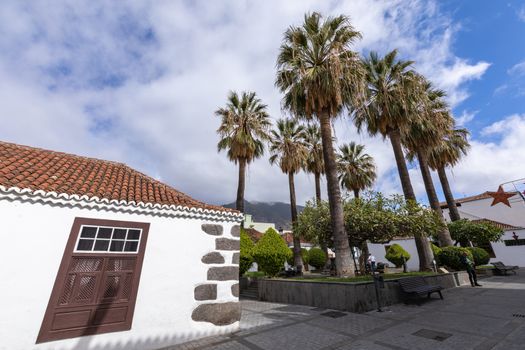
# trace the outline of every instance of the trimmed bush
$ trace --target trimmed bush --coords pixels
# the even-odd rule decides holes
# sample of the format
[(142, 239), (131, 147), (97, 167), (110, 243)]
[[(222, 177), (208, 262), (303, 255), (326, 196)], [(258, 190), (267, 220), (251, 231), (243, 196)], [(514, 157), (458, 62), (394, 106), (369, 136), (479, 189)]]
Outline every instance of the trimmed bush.
[(469, 259), (474, 261), (472, 254), (468, 249), (460, 247), (450, 246), (452, 247), (446, 247), (442, 248), (439, 257), (441, 264), (449, 268), (457, 271), (466, 269), (466, 265), (462, 264), (460, 259), (463, 253), (466, 252)]
[(488, 253), (485, 249), (478, 247), (468, 247), (467, 249), (470, 251), (473, 257), (474, 264), (477, 266), (485, 265), (489, 263), (490, 257)]
[(245, 274), (251, 266), (253, 264), (254, 260), (252, 256), (252, 251), (254, 247), (254, 243), (253, 242), (244, 229), (241, 229), (240, 236), (240, 253), (239, 270), (241, 276)]
[(309, 251), (307, 249), (303, 248), (301, 248), (301, 255), (303, 263), (304, 266), (308, 266), (309, 262)]
[(309, 264), (317, 269), (320, 269), (324, 267), (326, 263), (327, 259), (327, 257), (325, 253), (322, 249), (318, 248), (311, 248), (308, 253), (309, 259)]
[(435, 260), (437, 265), (439, 266), (443, 264), (442, 263), (439, 257), (441, 253), (442, 249), (433, 243), (431, 243), (431, 248), (434, 256), (434, 260)]
[(411, 257), (409, 253), (401, 246), (398, 244), (394, 244), (389, 247), (385, 256), (385, 258), (399, 268), (399, 267), (403, 266), (403, 261), (408, 261)]
[(257, 243), (252, 251), (252, 256), (257, 263), (260, 270), (264, 271), (269, 276), (276, 276), (284, 267), (284, 262), (288, 260), (292, 253), (281, 236), (274, 229), (269, 228)]

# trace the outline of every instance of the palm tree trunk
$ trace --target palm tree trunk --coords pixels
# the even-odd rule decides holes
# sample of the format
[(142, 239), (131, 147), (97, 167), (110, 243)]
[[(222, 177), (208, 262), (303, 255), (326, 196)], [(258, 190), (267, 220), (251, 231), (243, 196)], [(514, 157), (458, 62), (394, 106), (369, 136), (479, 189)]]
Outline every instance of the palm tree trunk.
[(236, 205), (236, 209), (241, 212), (244, 213), (244, 201), (245, 181), (246, 159), (242, 158), (239, 161), (239, 172), (238, 185), (237, 194)]
[[(411, 182), (407, 166), (405, 161), (401, 143), (401, 138), (399, 130), (394, 130), (389, 133), (389, 138), (391, 142), (396, 161), (398, 171), (405, 199), (408, 201), (416, 201), (416, 199)], [(428, 238), (417, 234), (414, 237), (418, 253), (420, 271), (430, 271), (432, 268), (433, 255)]]
[(439, 217), (443, 224), (443, 228), (438, 232), (438, 237), (441, 247), (445, 247), (454, 245), (452, 240), (442, 212), (433, 182), (427, 160), (425, 156), (421, 150), (418, 150), (417, 155), (418, 160), (423, 180), (430, 206), (433, 210)]
[(321, 194), (320, 177), (320, 173), (316, 172), (314, 173), (315, 179), (315, 183), (316, 199), (316, 203), (319, 204), (320, 204), (321, 200)]
[(294, 264), (298, 270), (296, 271), (301, 271), (303, 263), (302, 262), (300, 240), (300, 238), (296, 235), (295, 230), (297, 219), (297, 214), (296, 199), (294, 181), (294, 175), (292, 172), (288, 174), (289, 185), (290, 197), (290, 202), (292, 225), (293, 246)]
[(354, 194), (354, 198), (359, 198), (359, 189), (355, 189), (353, 190)]
[(323, 110), (320, 114), (320, 124), (323, 148), (323, 156), (325, 164), (325, 170), (327, 182), (327, 190), (329, 202), (331, 218), (332, 229), (334, 236), (334, 244), (336, 252), (336, 272), (338, 276), (354, 276), (354, 268), (350, 248), (348, 242), (348, 237), (345, 230), (341, 193), (337, 176), (337, 169), (335, 153), (333, 146), (332, 132), (329, 111)]
[(444, 166), (440, 166), (437, 170), (438, 175), (440, 180), (443, 192), (446, 199), (447, 204), (449, 211), (449, 216), (452, 221), (456, 221), (461, 219), (459, 212), (450, 187)]

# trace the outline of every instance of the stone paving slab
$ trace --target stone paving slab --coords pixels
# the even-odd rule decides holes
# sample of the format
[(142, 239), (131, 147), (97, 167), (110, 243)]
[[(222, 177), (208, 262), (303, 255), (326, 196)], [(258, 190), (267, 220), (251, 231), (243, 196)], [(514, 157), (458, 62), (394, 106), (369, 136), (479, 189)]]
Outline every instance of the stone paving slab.
[(247, 350), (275, 349), (294, 350), (320, 349), (325, 350), (425, 350), (429, 349), (444, 350), (458, 349), (465, 350), (525, 350), (525, 317), (517, 317), (512, 314), (525, 314), (525, 274), (516, 276), (494, 277), (481, 280), (483, 286), (478, 288), (464, 287), (444, 290), (444, 300), (434, 299), (428, 300), (424, 299), (418, 303), (398, 304), (384, 308), (384, 312), (371, 311), (364, 314), (348, 313), (348, 312), (332, 314), (333, 318), (324, 315), (328, 310), (300, 305), (291, 305), (245, 300), (241, 301), (243, 308), (240, 326), (240, 331), (233, 334), (207, 338), (188, 343), (170, 347), (162, 350), (228, 350), (232, 349)]

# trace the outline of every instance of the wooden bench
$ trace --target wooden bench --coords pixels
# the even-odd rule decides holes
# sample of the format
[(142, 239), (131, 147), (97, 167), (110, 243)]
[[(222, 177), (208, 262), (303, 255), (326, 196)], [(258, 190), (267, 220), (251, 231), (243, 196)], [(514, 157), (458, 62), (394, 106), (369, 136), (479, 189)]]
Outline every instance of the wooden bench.
[(436, 285), (428, 285), (423, 277), (418, 276), (416, 277), (403, 278), (398, 280), (400, 286), (403, 292), (407, 294), (419, 296), (427, 295), (429, 299), (432, 293), (439, 293), (440, 299), (444, 300), (441, 291), (443, 287)]
[(491, 264), (494, 266), (496, 272), (499, 274), (507, 275), (507, 272), (510, 271), (516, 274), (516, 271), (514, 271), (520, 268), (517, 266), (508, 266), (504, 264), (501, 262), (495, 262)]

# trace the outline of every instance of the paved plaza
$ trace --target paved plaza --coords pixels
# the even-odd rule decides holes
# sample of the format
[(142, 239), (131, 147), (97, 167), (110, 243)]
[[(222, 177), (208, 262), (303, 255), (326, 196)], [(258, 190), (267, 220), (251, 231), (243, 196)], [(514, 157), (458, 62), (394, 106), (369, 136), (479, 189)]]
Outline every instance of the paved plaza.
[(207, 338), (162, 350), (195, 349), (223, 350), (232, 349), (248, 350), (263, 349), (298, 349), (302, 350), (317, 349), (379, 350), (406, 349), (474, 349), (478, 350), (499, 349), (512, 350), (525, 348), (525, 274), (522, 268), (520, 276), (496, 276), (481, 280), (483, 286), (478, 288), (462, 287), (443, 291), (445, 301), (434, 299), (417, 304), (401, 304), (390, 306), (383, 312), (372, 311), (364, 314), (358, 314), (294, 305), (289, 305), (243, 300), (242, 307), (241, 330), (231, 335)]

